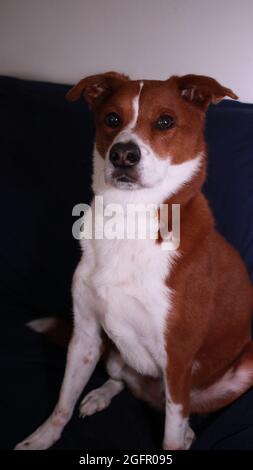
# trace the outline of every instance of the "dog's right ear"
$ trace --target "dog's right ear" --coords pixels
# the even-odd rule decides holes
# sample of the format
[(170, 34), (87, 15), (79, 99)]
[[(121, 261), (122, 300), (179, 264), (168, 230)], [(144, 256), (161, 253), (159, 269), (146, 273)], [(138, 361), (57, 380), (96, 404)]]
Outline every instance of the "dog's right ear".
[(115, 72), (109, 72), (100, 74), (87, 77), (78, 82), (77, 84), (68, 91), (66, 95), (66, 99), (71, 102), (78, 100), (82, 95), (90, 108), (93, 109), (97, 107), (103, 100), (117, 89), (125, 82), (129, 80), (128, 76)]

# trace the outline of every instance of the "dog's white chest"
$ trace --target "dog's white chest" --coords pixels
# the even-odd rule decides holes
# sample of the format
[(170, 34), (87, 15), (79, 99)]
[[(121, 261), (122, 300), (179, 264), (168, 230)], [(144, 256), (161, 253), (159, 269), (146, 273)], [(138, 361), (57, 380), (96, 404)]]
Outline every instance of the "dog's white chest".
[(165, 283), (170, 267), (170, 253), (162, 250), (160, 245), (153, 240), (91, 240), (84, 243), (93, 245), (88, 247), (89, 251), (89, 260), (91, 268), (85, 277), (98, 299), (96, 312), (99, 321), (106, 332), (118, 348), (126, 363), (141, 373), (149, 375), (157, 376), (159, 372), (166, 364), (166, 356), (164, 342), (164, 336), (167, 318), (170, 308), (170, 293)]

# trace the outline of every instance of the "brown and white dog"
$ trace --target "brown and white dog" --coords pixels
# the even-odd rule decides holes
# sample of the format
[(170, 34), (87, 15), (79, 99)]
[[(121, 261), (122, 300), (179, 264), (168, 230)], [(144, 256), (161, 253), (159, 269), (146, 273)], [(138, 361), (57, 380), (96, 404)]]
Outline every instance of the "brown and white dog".
[(171, 224), (171, 207), (175, 202), (181, 206), (181, 243), (176, 251), (163, 251), (161, 239), (120, 240), (94, 239), (82, 241), (83, 255), (74, 275), (73, 288), (74, 329), (68, 352), (66, 371), (58, 402), (51, 416), (29, 437), (17, 445), (16, 449), (46, 449), (56, 441), (70, 418), (77, 400), (88, 381), (101, 355), (104, 331), (113, 344), (106, 363), (109, 379), (102, 387), (89, 393), (81, 403), (80, 412), (82, 416), (90, 415), (108, 406), (112, 398), (122, 390), (125, 384), (138, 396), (159, 407), (163, 407), (166, 413), (163, 449), (189, 449), (195, 436), (187, 422), (191, 412), (208, 412), (219, 409), (233, 401), (253, 384), (253, 346), (250, 335), (251, 316), (253, 309), (253, 290), (247, 272), (237, 252), (216, 232), (213, 217), (207, 202), (201, 191), (206, 169), (206, 148), (203, 134), (206, 109), (210, 103), (216, 103), (226, 96), (237, 98), (231, 90), (222, 86), (212, 78), (194, 75), (174, 76), (164, 81), (133, 81), (118, 73), (109, 72), (85, 78), (69, 91), (67, 97), (71, 102), (83, 96), (95, 114), (96, 132), (93, 187), (95, 195), (103, 196), (104, 206), (110, 203), (127, 204), (168, 204), (169, 220)]

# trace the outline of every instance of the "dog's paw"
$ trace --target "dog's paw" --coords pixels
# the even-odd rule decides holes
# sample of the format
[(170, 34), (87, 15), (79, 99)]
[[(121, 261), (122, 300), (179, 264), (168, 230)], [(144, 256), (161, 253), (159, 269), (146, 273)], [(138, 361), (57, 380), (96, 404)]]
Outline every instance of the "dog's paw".
[(15, 446), (14, 450), (43, 450), (47, 449), (53, 445), (59, 437), (57, 430), (52, 427), (47, 426), (47, 427), (42, 426), (33, 433), (24, 440)]
[(171, 442), (164, 442), (163, 445), (163, 449), (166, 450), (172, 450), (170, 451), (177, 450), (188, 450), (191, 446), (193, 442), (195, 439), (195, 434), (193, 430), (188, 426), (187, 427), (185, 431), (184, 438), (185, 439), (181, 442), (177, 442), (176, 440), (171, 440)]
[(79, 408), (80, 412), (80, 417), (83, 417), (92, 415), (108, 407), (111, 401), (111, 399), (105, 391), (101, 389), (95, 389), (86, 395), (82, 401)]
[(190, 448), (196, 437), (194, 431), (189, 427), (188, 426), (185, 435), (185, 444), (184, 449), (187, 450)]
[(43, 442), (41, 441), (36, 440), (30, 437), (28, 437), (28, 438), (19, 443), (15, 446), (14, 450), (45, 450), (47, 447), (43, 445)]

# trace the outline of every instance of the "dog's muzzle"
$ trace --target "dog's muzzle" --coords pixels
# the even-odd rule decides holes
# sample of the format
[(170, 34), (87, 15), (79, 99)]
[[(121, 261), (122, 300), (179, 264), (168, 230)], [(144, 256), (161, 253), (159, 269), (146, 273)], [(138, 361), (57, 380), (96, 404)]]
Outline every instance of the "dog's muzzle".
[(136, 168), (141, 159), (141, 152), (137, 144), (133, 142), (129, 141), (130, 142), (120, 142), (113, 145), (110, 151), (109, 155), (109, 159), (114, 168), (112, 175), (112, 179), (116, 185), (120, 183), (131, 185), (138, 182), (138, 173)]

